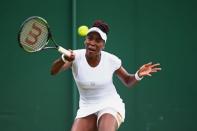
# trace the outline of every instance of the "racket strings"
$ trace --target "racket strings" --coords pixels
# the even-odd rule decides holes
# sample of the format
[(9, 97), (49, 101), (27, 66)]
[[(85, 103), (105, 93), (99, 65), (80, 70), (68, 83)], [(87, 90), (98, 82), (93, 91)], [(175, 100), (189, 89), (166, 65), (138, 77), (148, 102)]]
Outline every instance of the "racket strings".
[[(33, 40), (31, 41), (35, 41), (35, 38), (37, 40), (36, 43), (31, 45), (26, 43), (26, 41), (25, 44), (26, 44), (30, 47), (31, 47), (35, 50), (36, 50), (42, 47), (42, 43), (43, 44), (47, 42), (47, 33), (49, 33), (45, 31), (45, 29), (46, 27), (41, 24), (37, 22), (32, 23), (34, 22), (32, 22), (31, 26), (32, 25), (34, 24), (38, 26), (39, 24), (39, 26), (42, 31), (42, 37), (38, 37), (36, 38), (29, 36), (29, 32), (28, 34), (26, 34), (25, 40), (28, 38), (29, 39), (31, 40), (29, 41)], [(37, 33), (38, 33), (38, 31), (36, 32), (35, 30), (31, 30), (32, 32), (36, 34)]]
[(25, 23), (25, 24), (22, 29), (20, 36), (20, 41), (24, 49), (30, 52), (32, 52), (37, 51), (41, 49), (47, 44), (48, 40), (48, 29), (46, 23), (38, 19), (32, 19)]

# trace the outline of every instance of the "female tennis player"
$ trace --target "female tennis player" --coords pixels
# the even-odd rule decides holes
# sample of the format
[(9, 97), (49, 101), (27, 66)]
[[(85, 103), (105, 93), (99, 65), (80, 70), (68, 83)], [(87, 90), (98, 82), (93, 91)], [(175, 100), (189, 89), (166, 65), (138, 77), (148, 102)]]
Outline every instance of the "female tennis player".
[(84, 42), (85, 44), (85, 49), (81, 49), (72, 51), (70, 50), (71, 54), (72, 55), (68, 56), (63, 55), (53, 63), (51, 70), (51, 74), (54, 75), (61, 71), (66, 69), (71, 68), (80, 95), (79, 108), (74, 122), (71, 131), (113, 131), (117, 130), (125, 118), (125, 106), (122, 100), (117, 92), (112, 80), (113, 74), (116, 74), (121, 81), (128, 87), (131, 87), (138, 82), (145, 76), (151, 76), (151, 74), (160, 70), (159, 65), (161, 64), (154, 64), (150, 63), (142, 65), (139, 69), (135, 74), (129, 74), (124, 68), (121, 63), (121, 60), (116, 56), (103, 50), (105, 46), (109, 29), (108, 25), (104, 22), (98, 19), (89, 30)]

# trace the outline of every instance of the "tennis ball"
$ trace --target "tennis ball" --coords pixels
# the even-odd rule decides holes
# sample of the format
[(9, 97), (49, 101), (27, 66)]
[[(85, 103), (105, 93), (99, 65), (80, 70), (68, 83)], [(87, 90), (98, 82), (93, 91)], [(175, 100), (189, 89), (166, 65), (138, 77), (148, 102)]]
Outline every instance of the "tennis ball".
[(84, 25), (83, 25), (79, 27), (78, 30), (78, 34), (81, 36), (86, 36), (88, 32), (88, 27)]

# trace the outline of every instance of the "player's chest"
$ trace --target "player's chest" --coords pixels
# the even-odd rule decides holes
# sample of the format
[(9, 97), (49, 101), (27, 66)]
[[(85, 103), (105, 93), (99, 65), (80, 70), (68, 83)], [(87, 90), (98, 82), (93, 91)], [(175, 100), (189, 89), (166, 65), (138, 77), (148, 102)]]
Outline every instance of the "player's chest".
[(110, 67), (110, 65), (107, 61), (103, 60), (95, 67), (91, 67), (86, 61), (84, 61), (80, 63), (79, 62), (77, 77), (78, 75), (78, 80), (87, 81), (102, 81), (111, 80), (112, 78), (113, 73)]

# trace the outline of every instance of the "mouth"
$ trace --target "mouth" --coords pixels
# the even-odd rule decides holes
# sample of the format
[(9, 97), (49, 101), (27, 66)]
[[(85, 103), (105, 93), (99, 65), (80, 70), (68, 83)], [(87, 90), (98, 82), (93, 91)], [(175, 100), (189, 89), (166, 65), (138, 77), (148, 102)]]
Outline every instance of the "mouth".
[(90, 52), (95, 52), (96, 50), (97, 49), (93, 47), (89, 47), (86, 49)]

